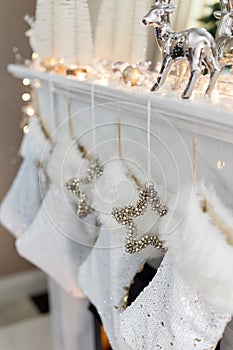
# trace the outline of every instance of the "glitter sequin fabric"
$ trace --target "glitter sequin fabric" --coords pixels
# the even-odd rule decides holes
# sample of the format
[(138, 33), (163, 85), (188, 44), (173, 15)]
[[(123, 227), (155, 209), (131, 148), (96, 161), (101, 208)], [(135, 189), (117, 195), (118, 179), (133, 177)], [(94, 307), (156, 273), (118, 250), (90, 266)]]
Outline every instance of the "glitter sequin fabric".
[(229, 320), (229, 315), (219, 312), (212, 306), (195, 290), (188, 285), (179, 274), (174, 266), (169, 253), (167, 253), (156, 275), (150, 284), (140, 295), (132, 305), (121, 314), (121, 335), (133, 350), (140, 350), (144, 349), (149, 350), (153, 349), (170, 350), (210, 350), (214, 348), (221, 337)]

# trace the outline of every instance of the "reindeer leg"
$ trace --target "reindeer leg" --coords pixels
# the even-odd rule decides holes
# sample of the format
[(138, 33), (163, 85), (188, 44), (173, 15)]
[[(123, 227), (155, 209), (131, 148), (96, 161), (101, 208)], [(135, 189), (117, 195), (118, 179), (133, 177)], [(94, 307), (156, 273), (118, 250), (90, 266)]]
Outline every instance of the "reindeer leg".
[(190, 48), (189, 50), (189, 54), (188, 58), (191, 71), (191, 74), (187, 85), (182, 95), (182, 98), (187, 99), (189, 99), (192, 94), (193, 91), (196, 84), (197, 80), (201, 74), (202, 66), (202, 58), (201, 60), (203, 47), (200, 45), (196, 46), (198, 47)]
[(190, 78), (188, 84), (185, 89), (182, 95), (182, 98), (185, 99), (189, 99), (192, 93), (198, 78), (201, 74), (201, 69), (196, 69), (198, 70), (192, 70)]
[(182, 63), (178, 63), (179, 67), (178, 72), (178, 77), (176, 79), (174, 86), (171, 88), (174, 90), (178, 90), (180, 88), (182, 81), (182, 80), (184, 77), (188, 68), (188, 63), (186, 62), (180, 62)]
[(205, 96), (210, 96), (214, 88), (219, 76), (221, 72), (221, 69), (218, 63), (217, 58), (215, 59), (216, 58), (212, 55), (213, 56), (206, 56), (206, 63), (210, 71), (210, 81), (207, 89), (205, 94), (207, 95)]
[(210, 74), (210, 83), (205, 93), (206, 96), (210, 96), (213, 91), (214, 88), (218, 79), (220, 74), (220, 70), (216, 71), (212, 71)]
[(219, 60), (224, 60), (224, 50), (227, 44), (227, 38), (222, 38), (224, 39), (219, 40), (217, 47), (218, 57)]
[(151, 89), (151, 91), (157, 91), (165, 82), (171, 67), (172, 63), (172, 58), (169, 56), (165, 56), (163, 60), (162, 66), (160, 72), (158, 76), (157, 81)]

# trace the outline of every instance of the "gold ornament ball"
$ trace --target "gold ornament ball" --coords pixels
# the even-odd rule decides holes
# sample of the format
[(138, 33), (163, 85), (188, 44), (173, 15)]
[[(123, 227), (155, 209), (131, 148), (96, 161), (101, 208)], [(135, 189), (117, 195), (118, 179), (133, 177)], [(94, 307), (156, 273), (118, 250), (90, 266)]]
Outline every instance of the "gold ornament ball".
[(122, 73), (122, 77), (124, 81), (126, 84), (130, 84), (132, 86), (136, 86), (138, 83), (140, 77), (142, 73), (139, 68), (131, 66), (127, 66)]

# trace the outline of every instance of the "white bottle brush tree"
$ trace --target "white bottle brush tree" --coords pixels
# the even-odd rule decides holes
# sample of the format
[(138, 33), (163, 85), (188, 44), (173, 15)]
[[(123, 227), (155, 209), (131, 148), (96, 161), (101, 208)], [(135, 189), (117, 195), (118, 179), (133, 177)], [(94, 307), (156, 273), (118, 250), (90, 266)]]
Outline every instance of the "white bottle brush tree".
[(29, 38), (30, 45), (33, 51), (38, 54), (41, 60), (49, 57), (53, 57), (54, 52), (53, 51), (53, 9), (53, 0), (37, 0), (36, 11), (34, 20), (27, 15), (26, 14), (25, 19), (32, 28), (25, 33)]
[(131, 63), (135, 63), (142, 60), (144, 57), (144, 52), (148, 44), (148, 32), (143, 27), (141, 19), (143, 15), (148, 9), (151, 3), (151, 0), (142, 1), (136, 0), (130, 0), (126, 1), (122, 0), (102, 0), (99, 12), (95, 36), (94, 56), (96, 60), (104, 59), (112, 61), (123, 60)]
[(31, 29), (28, 33), (30, 37), (30, 43), (33, 51), (37, 53), (41, 60), (48, 57), (58, 59), (63, 59), (67, 65), (73, 64), (84, 65), (88, 65), (92, 64), (93, 54), (93, 45), (92, 30), (88, 5), (87, 0), (38, 0), (36, 7), (36, 14), (34, 22), (27, 16), (27, 20), (31, 26)]

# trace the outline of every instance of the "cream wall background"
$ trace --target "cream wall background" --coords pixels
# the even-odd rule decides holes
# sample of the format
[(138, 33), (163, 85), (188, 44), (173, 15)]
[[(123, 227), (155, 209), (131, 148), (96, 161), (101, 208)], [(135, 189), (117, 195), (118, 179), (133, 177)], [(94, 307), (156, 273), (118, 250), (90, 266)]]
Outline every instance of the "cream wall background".
[[(30, 50), (26, 39), (24, 33), (28, 27), (23, 19), (24, 13), (34, 14), (35, 0), (0, 0), (1, 9), (0, 14), (0, 75), (1, 79), (0, 86), (0, 121), (1, 125), (0, 130), (0, 201), (4, 196), (8, 189), (17, 171), (20, 161), (17, 155), (17, 151), (19, 147), (22, 135), (19, 129), (20, 113), (21, 103), (20, 96), (23, 90), (22, 86), (18, 80), (12, 78), (7, 72), (7, 64), (13, 61), (12, 47), (17, 46), (25, 57), (30, 57)], [(32, 267), (27, 263), (18, 257), (14, 245), (14, 238), (0, 226), (0, 276), (17, 272)], [(179, 6), (176, 12), (173, 16), (174, 29), (179, 30), (196, 25), (196, 20), (200, 15), (203, 10), (205, 3), (212, 3), (216, 0), (173, 0)], [(95, 27), (99, 7), (101, 0), (89, 0), (90, 4), (93, 27)], [(153, 30), (151, 30), (151, 44), (149, 50), (149, 56), (151, 60), (155, 55), (155, 40), (153, 37)]]
[[(174, 27), (177, 31), (192, 27), (198, 25), (197, 20), (204, 11), (206, 11), (205, 6), (208, 4), (213, 4), (218, 0), (172, 0), (171, 2), (177, 5), (177, 9), (173, 15), (171, 15), (172, 21)], [(93, 27), (95, 28), (98, 12), (99, 7), (102, 0), (89, 0), (91, 12), (91, 15), (93, 23)], [(153, 4), (153, 0), (150, 2)], [(104, 22), (104, 17), (103, 20)]]
[[(23, 19), (26, 12), (34, 14), (34, 0), (0, 0), (0, 78), (0, 156), (0, 202), (7, 191), (17, 171), (20, 161), (17, 155), (17, 151), (19, 147), (22, 135), (19, 129), (21, 101), (20, 96), (22, 92), (22, 86), (20, 81), (11, 77), (7, 72), (7, 63), (15, 61), (11, 50), (15, 46), (19, 47), (23, 55), (29, 57), (30, 51), (27, 40), (24, 36), (24, 32), (28, 28)], [(0, 226), (0, 276), (18, 272), (32, 267), (19, 257), (16, 252), (13, 237)]]
[[(177, 5), (177, 9), (171, 16), (171, 20), (173, 27), (176, 31), (180, 31), (189, 28), (194, 27), (199, 25), (197, 20), (201, 15), (202, 13), (208, 11), (205, 6), (208, 4), (212, 4), (218, 0), (172, 0), (171, 2)], [(151, 43), (148, 48), (148, 59), (152, 61), (158, 61), (160, 56), (160, 52), (158, 51), (156, 43), (154, 37), (153, 28), (148, 28), (150, 31), (150, 41)], [(101, 0), (89, 0), (90, 5), (93, 28), (95, 28), (97, 20), (99, 5), (100, 7)], [(155, 0), (151, 0), (151, 4), (153, 4)]]
[(198, 26), (198, 24), (197, 20), (201, 15), (204, 12), (208, 11), (207, 7), (206, 9), (206, 5), (215, 3), (218, 0), (173, 0), (175, 1), (171, 1), (177, 5), (177, 10), (172, 16), (172, 22), (174, 26), (174, 29), (178, 31), (193, 27)]

